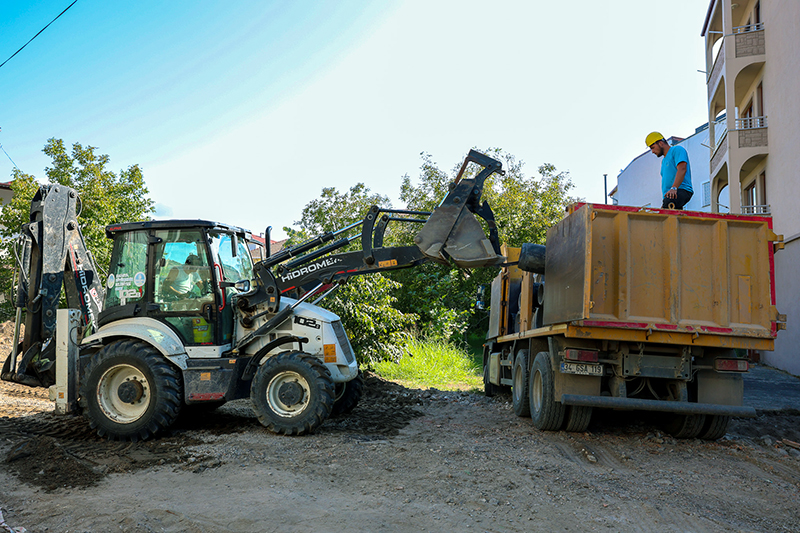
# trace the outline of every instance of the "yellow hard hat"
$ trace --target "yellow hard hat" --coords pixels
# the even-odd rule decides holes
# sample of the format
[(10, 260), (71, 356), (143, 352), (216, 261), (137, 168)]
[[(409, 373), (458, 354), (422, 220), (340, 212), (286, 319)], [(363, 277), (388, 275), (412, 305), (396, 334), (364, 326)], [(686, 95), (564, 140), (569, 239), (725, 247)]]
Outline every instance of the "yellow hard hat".
[(649, 147), (660, 140), (664, 140), (664, 136), (660, 133), (655, 131), (647, 135), (645, 140), (647, 147)]

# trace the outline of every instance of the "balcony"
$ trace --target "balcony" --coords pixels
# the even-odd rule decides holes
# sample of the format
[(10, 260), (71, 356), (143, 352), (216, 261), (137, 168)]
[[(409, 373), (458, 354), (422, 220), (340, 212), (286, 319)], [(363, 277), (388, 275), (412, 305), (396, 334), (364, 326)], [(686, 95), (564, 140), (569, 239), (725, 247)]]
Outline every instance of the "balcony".
[(735, 128), (738, 133), (738, 148), (744, 148), (764, 147), (768, 146), (768, 141), (767, 116), (759, 116), (757, 117), (747, 117), (735, 119)]
[(738, 130), (754, 129), (759, 128), (767, 128), (767, 116), (758, 116), (756, 117), (749, 117), (739, 118), (735, 119), (735, 129)]
[(724, 46), (720, 46), (710, 74), (708, 77), (707, 84), (708, 98), (710, 99), (724, 71), (725, 59)]
[(741, 58), (765, 54), (765, 44), (764, 23), (757, 23), (733, 28), (733, 32), (735, 40), (735, 58)]
[(742, 205), (741, 210), (742, 214), (749, 215), (769, 215), (771, 212), (770, 205)]

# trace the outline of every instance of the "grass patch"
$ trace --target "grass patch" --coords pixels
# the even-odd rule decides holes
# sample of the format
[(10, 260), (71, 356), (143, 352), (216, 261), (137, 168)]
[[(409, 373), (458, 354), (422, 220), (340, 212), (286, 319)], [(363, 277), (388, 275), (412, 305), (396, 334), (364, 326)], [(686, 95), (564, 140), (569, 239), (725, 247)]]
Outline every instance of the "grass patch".
[(406, 347), (406, 352), (397, 363), (386, 361), (374, 364), (375, 370), (384, 378), (415, 388), (435, 388), (443, 390), (482, 390), (482, 370), (480, 361), (476, 361), (467, 351), (447, 343), (418, 340), (412, 340)]

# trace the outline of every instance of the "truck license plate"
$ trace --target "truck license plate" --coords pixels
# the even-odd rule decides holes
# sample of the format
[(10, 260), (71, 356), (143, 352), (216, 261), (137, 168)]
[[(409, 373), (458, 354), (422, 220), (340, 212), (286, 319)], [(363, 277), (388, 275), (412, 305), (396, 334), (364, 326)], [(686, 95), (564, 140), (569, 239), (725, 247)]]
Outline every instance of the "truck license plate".
[(599, 364), (587, 364), (569, 363), (561, 362), (560, 369), (561, 373), (565, 373), (582, 375), (599, 376), (603, 376), (603, 366)]

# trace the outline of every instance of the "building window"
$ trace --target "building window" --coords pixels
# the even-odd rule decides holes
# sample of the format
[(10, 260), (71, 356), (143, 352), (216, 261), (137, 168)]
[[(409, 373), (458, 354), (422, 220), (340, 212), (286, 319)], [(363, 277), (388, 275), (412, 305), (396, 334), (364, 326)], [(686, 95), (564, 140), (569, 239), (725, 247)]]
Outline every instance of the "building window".
[(742, 205), (751, 206), (757, 205), (756, 202), (756, 182), (754, 181), (745, 188), (742, 200)]
[(702, 183), (702, 207), (706, 207), (710, 206), (711, 202), (711, 192), (710, 181)]

